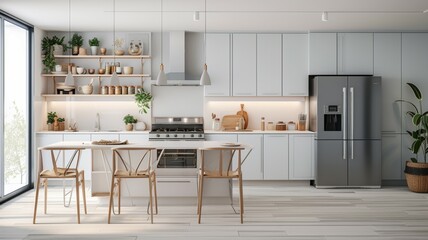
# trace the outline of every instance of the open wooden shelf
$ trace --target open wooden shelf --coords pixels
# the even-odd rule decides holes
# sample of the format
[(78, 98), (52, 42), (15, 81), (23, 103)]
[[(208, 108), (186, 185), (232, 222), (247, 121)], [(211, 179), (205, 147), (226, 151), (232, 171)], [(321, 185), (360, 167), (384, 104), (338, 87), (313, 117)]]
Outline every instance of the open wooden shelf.
[(67, 58), (74, 59), (149, 59), (152, 57), (149, 55), (56, 55), (53, 57), (58, 58), (62, 58), (69, 59)]
[[(73, 77), (110, 77), (113, 75), (109, 74), (73, 74)], [(148, 74), (117, 74), (118, 77), (149, 77), (152, 75)], [(66, 77), (67, 74), (42, 74), (42, 76), (47, 77)]]

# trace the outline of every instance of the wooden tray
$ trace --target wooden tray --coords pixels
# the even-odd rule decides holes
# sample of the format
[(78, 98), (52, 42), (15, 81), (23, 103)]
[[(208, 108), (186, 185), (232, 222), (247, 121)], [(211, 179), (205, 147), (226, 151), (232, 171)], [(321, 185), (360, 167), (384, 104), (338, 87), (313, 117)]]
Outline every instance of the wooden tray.
[(106, 140), (102, 139), (98, 141), (92, 141), (92, 144), (97, 145), (120, 145), (127, 144), (128, 142), (128, 140), (121, 141), (117, 140)]
[(236, 126), (237, 123), (239, 123), (240, 119), (243, 119), (243, 116), (239, 115), (224, 115), (222, 119), (221, 126), (223, 130), (234, 130)]

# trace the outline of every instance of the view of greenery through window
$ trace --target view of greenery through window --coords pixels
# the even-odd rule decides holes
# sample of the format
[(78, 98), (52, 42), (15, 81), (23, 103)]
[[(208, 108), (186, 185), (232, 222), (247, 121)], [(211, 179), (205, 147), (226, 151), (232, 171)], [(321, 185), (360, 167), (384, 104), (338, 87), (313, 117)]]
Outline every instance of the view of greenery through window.
[(4, 156), (0, 158), (4, 161), (3, 167), (4, 175), (4, 196), (28, 184), (28, 126), (29, 120), (27, 115), (28, 99), (28, 76), (29, 72), (28, 59), (28, 37), (29, 31), (10, 22), (4, 20), (4, 85), (3, 89), (4, 97), (3, 103), (4, 115), (3, 123), (4, 128), (3, 151)]

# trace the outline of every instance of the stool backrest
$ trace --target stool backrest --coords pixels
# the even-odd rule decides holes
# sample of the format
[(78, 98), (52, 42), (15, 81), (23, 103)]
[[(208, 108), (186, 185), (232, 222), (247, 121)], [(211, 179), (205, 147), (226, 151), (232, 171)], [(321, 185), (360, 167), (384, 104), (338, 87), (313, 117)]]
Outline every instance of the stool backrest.
[(130, 175), (137, 174), (138, 171), (145, 171), (149, 172), (149, 171), (153, 170), (152, 161), (152, 155), (156, 148), (143, 148), (145, 147), (126, 148), (120, 147), (122, 148), (113, 148), (113, 172), (117, 169), (123, 170), (127, 171)]
[(241, 166), (242, 162), (241, 155), (241, 151), (246, 148), (240, 147), (231, 147), (223, 148), (219, 147), (217, 148), (203, 148), (199, 149), (201, 152), (201, 160), (200, 165), (202, 170), (206, 170), (218, 172), (219, 176), (227, 176), (228, 173), (232, 171), (236, 171), (241, 175)]
[[(65, 175), (69, 170), (74, 169), (78, 169), (79, 164), (80, 162), (81, 152), (85, 148), (69, 148), (47, 147), (39, 148), (39, 170), (45, 170), (44, 165), (49, 165), (56, 176)], [(44, 153), (48, 153), (50, 161), (44, 162)], [(62, 160), (62, 164), (58, 161)]]

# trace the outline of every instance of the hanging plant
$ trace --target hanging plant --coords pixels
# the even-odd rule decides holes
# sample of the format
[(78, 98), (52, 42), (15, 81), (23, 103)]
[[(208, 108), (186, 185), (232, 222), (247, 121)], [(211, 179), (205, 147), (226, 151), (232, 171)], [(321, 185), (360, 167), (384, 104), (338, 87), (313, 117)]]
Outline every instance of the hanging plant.
[(147, 110), (150, 109), (150, 104), (153, 98), (151, 94), (150, 93), (145, 91), (142, 89), (138, 89), (137, 93), (135, 95), (135, 101), (140, 109), (139, 111), (142, 115), (142, 113), (147, 113)]

